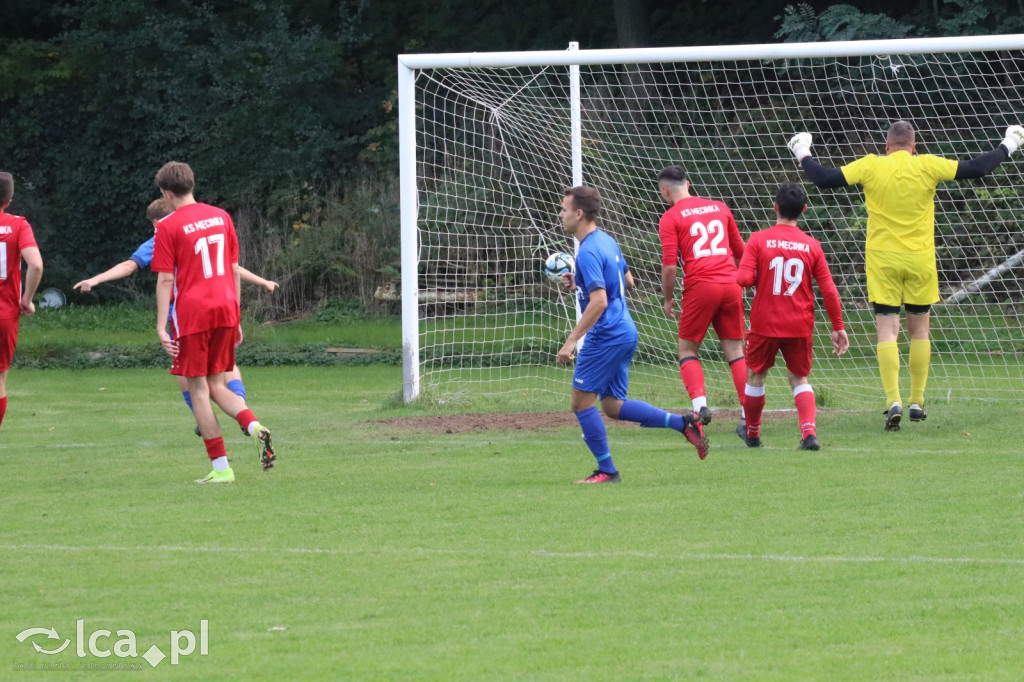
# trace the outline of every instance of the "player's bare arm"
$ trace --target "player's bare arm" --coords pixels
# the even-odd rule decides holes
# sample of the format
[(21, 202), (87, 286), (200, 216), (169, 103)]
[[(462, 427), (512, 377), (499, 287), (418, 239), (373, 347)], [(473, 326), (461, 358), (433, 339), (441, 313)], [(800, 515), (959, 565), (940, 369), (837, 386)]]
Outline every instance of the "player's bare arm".
[(597, 322), (608, 306), (607, 292), (603, 289), (596, 289), (590, 293), (590, 299), (586, 309), (576, 325), (557, 354), (556, 359), (558, 365), (563, 366), (569, 364), (574, 358), (577, 343)]
[(242, 281), (264, 288), (268, 293), (272, 293), (281, 286), (275, 281), (271, 281), (261, 277), (253, 273), (240, 265), (236, 265), (238, 275)]
[(34, 297), (43, 273), (43, 262), (39, 248), (34, 246), (25, 248), (21, 252), (21, 256), (27, 267), (20, 304), (22, 314), (31, 315), (35, 313)]
[(157, 335), (163, 348), (170, 356), (175, 357), (178, 352), (177, 344), (170, 336), (166, 329), (174, 280), (173, 273), (159, 272), (157, 279), (156, 291), (157, 309), (157, 320), (156, 325)]
[(676, 265), (667, 266), (663, 265), (661, 271), (661, 285), (663, 296), (663, 309), (667, 317), (675, 320), (676, 314), (674, 308), (674, 294), (678, 269)]
[(138, 269), (138, 265), (135, 261), (127, 260), (116, 265), (104, 272), (82, 281), (75, 284), (72, 288), (83, 293), (87, 293), (100, 284), (126, 278), (135, 273)]

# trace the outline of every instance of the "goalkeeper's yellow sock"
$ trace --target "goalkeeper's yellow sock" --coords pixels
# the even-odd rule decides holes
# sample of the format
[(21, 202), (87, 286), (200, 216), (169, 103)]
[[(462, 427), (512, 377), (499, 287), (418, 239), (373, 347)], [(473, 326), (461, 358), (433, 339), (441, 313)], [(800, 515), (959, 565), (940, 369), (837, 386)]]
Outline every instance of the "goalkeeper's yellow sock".
[(893, 341), (878, 342), (877, 353), (881, 380), (886, 396), (886, 407), (891, 406), (894, 402), (901, 403), (899, 388), (900, 357), (897, 342)]
[(911, 378), (909, 403), (924, 406), (924, 394), (927, 381), (930, 363), (930, 341), (926, 339), (910, 339), (909, 363), (910, 374)]

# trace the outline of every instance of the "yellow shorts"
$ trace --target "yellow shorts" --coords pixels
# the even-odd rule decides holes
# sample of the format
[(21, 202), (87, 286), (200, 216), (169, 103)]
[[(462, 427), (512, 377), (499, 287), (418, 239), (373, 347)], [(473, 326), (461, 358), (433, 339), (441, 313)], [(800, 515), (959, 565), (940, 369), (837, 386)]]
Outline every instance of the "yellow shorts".
[(936, 258), (934, 252), (902, 253), (866, 250), (867, 289), (869, 302), (898, 307), (902, 304), (929, 305), (939, 302)]

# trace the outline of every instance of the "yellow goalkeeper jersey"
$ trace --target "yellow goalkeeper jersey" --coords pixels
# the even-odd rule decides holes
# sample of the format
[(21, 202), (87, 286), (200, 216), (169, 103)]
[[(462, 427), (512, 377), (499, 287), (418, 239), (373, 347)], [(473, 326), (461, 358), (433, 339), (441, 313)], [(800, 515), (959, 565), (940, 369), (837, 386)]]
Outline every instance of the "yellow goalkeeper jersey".
[(840, 168), (848, 185), (863, 185), (868, 215), (866, 249), (902, 253), (934, 251), (934, 196), (938, 182), (954, 180), (957, 169), (957, 161), (931, 155), (912, 155), (905, 151), (898, 151), (885, 156), (869, 155)]

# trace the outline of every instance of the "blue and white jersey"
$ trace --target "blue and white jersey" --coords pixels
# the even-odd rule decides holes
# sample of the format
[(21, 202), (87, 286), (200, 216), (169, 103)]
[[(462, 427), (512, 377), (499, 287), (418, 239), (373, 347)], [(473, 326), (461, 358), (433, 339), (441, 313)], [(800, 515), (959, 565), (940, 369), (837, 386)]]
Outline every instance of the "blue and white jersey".
[(130, 256), (130, 260), (135, 262), (140, 268), (148, 268), (152, 262), (155, 242), (155, 235), (138, 247), (134, 253)]
[(638, 338), (636, 328), (629, 312), (625, 296), (625, 275), (628, 271), (628, 267), (616, 241), (606, 233), (599, 229), (587, 235), (580, 244), (576, 259), (575, 279), (581, 312), (585, 310), (590, 301), (590, 293), (597, 289), (605, 289), (609, 305), (596, 323), (586, 334), (587, 345), (597, 343), (610, 345), (636, 342)]

